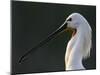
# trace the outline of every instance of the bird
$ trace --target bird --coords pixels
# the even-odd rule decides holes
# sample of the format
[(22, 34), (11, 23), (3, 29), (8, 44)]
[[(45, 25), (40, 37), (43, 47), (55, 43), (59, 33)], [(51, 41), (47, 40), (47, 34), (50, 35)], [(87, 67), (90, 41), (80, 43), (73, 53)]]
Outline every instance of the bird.
[(19, 63), (23, 63), (26, 59), (29, 59), (29, 54), (30, 56), (32, 52), (33, 53), (45, 44), (47, 43), (54, 38), (60, 33), (64, 31), (68, 32), (66, 31), (70, 30), (73, 31), (72, 36), (67, 45), (66, 44), (65, 58), (64, 56), (65, 61), (64, 59), (65, 65), (65, 70), (82, 70), (87, 69), (83, 66), (82, 61), (84, 59), (88, 59), (86, 58), (90, 57), (91, 48), (92, 42), (91, 43), (92, 39), (92, 31), (91, 27), (89, 23), (84, 16), (79, 13), (73, 12), (75, 13), (71, 13), (65, 20), (62, 25), (48, 36), (44, 39), (41, 41), (40, 42), (40, 43), (32, 48), (31, 48), (24, 54), (20, 57), (19, 62)]
[(88, 22), (81, 14), (77, 13), (74, 13), (72, 14), (68, 17), (66, 21), (67, 25), (67, 27), (71, 28), (73, 31), (72, 37), (68, 43), (66, 50), (65, 57), (65, 67), (66, 65), (65, 70), (84, 70), (85, 68), (82, 63), (82, 60), (85, 59), (90, 56), (91, 46), (92, 34), (92, 30), (89, 23)]

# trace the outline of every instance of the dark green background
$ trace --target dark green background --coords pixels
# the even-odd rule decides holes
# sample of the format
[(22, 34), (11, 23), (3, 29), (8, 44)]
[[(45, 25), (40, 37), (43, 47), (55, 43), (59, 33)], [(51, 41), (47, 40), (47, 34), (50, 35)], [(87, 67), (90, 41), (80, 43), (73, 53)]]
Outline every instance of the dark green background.
[(93, 31), (92, 32), (93, 36), (92, 37), (92, 44), (91, 57), (86, 60), (83, 60), (83, 63), (86, 69), (95, 69), (96, 67), (96, 6), (88, 6), (78, 5), (60, 4), (48, 3), (30, 2), (26, 2), (12, 1), (12, 6), (11, 4), (12, 10), (12, 48), (12, 61), (11, 65), (12, 69), (12, 73), (31, 73), (44, 72), (63, 71), (64, 71), (64, 59), (66, 47), (68, 42), (71, 37), (71, 35), (68, 31), (67, 33), (65, 32), (55, 38), (49, 42), (45, 45), (40, 48), (31, 55), (28, 60), (21, 64), (18, 64), (18, 61), (21, 56), (29, 49), (33, 47), (39, 43), (39, 42), (45, 38), (59, 27), (71, 13), (76, 12), (81, 14), (87, 19), (91, 26)]

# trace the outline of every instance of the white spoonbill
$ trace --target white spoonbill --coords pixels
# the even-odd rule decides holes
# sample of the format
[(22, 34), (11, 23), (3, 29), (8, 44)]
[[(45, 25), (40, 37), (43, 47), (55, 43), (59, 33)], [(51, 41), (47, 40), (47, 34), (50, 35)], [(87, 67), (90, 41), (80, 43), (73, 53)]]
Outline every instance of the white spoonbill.
[(65, 57), (65, 70), (76, 70), (85, 69), (83, 65), (82, 64), (82, 59), (83, 59), (87, 58), (90, 54), (91, 46), (92, 34), (92, 30), (88, 22), (81, 14), (77, 13), (72, 13), (72, 14), (68, 16), (68, 17), (62, 25), (55, 31), (51, 34), (45, 39), (39, 43), (39, 44), (32, 48), (27, 52), (20, 58), (19, 63), (23, 63), (21, 62), (24, 61), (27, 57), (28, 59), (28, 55), (29, 55), (39, 48), (40, 47), (47, 43), (49, 41), (53, 38), (58, 34), (63, 31), (67, 31), (67, 29), (69, 29), (73, 30), (73, 32), (72, 37), (68, 43), (66, 50)]

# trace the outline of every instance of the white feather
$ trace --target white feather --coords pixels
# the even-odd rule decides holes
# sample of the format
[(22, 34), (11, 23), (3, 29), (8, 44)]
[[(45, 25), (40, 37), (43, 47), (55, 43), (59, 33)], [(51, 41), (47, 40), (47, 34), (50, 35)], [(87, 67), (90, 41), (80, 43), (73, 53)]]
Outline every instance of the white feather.
[[(72, 70), (81, 69), (85, 69), (83, 65), (82, 64), (82, 59), (84, 58), (88, 58), (86, 57), (90, 56), (91, 44), (92, 34), (92, 30), (89, 24), (85, 18), (81, 15), (78, 13), (74, 13), (70, 15), (66, 20), (67, 23), (68, 23), (68, 27), (70, 28), (74, 28), (78, 31), (76, 33), (71, 39), (68, 43), (66, 50), (65, 59), (66, 70)], [(69, 18), (72, 18), (72, 21), (69, 22), (70, 21), (67, 21)]]

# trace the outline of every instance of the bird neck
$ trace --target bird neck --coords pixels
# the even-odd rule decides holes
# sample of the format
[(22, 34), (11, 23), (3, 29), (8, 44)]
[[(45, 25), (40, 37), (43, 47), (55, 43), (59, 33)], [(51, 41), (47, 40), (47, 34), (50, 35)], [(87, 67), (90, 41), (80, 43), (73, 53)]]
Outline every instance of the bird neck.
[(71, 70), (84, 69), (83, 65), (82, 64), (82, 52), (84, 39), (83, 38), (83, 33), (81, 29), (77, 29), (77, 31), (75, 35), (73, 36), (72, 37), (67, 46), (67, 50), (65, 56), (65, 60), (66, 70)]

